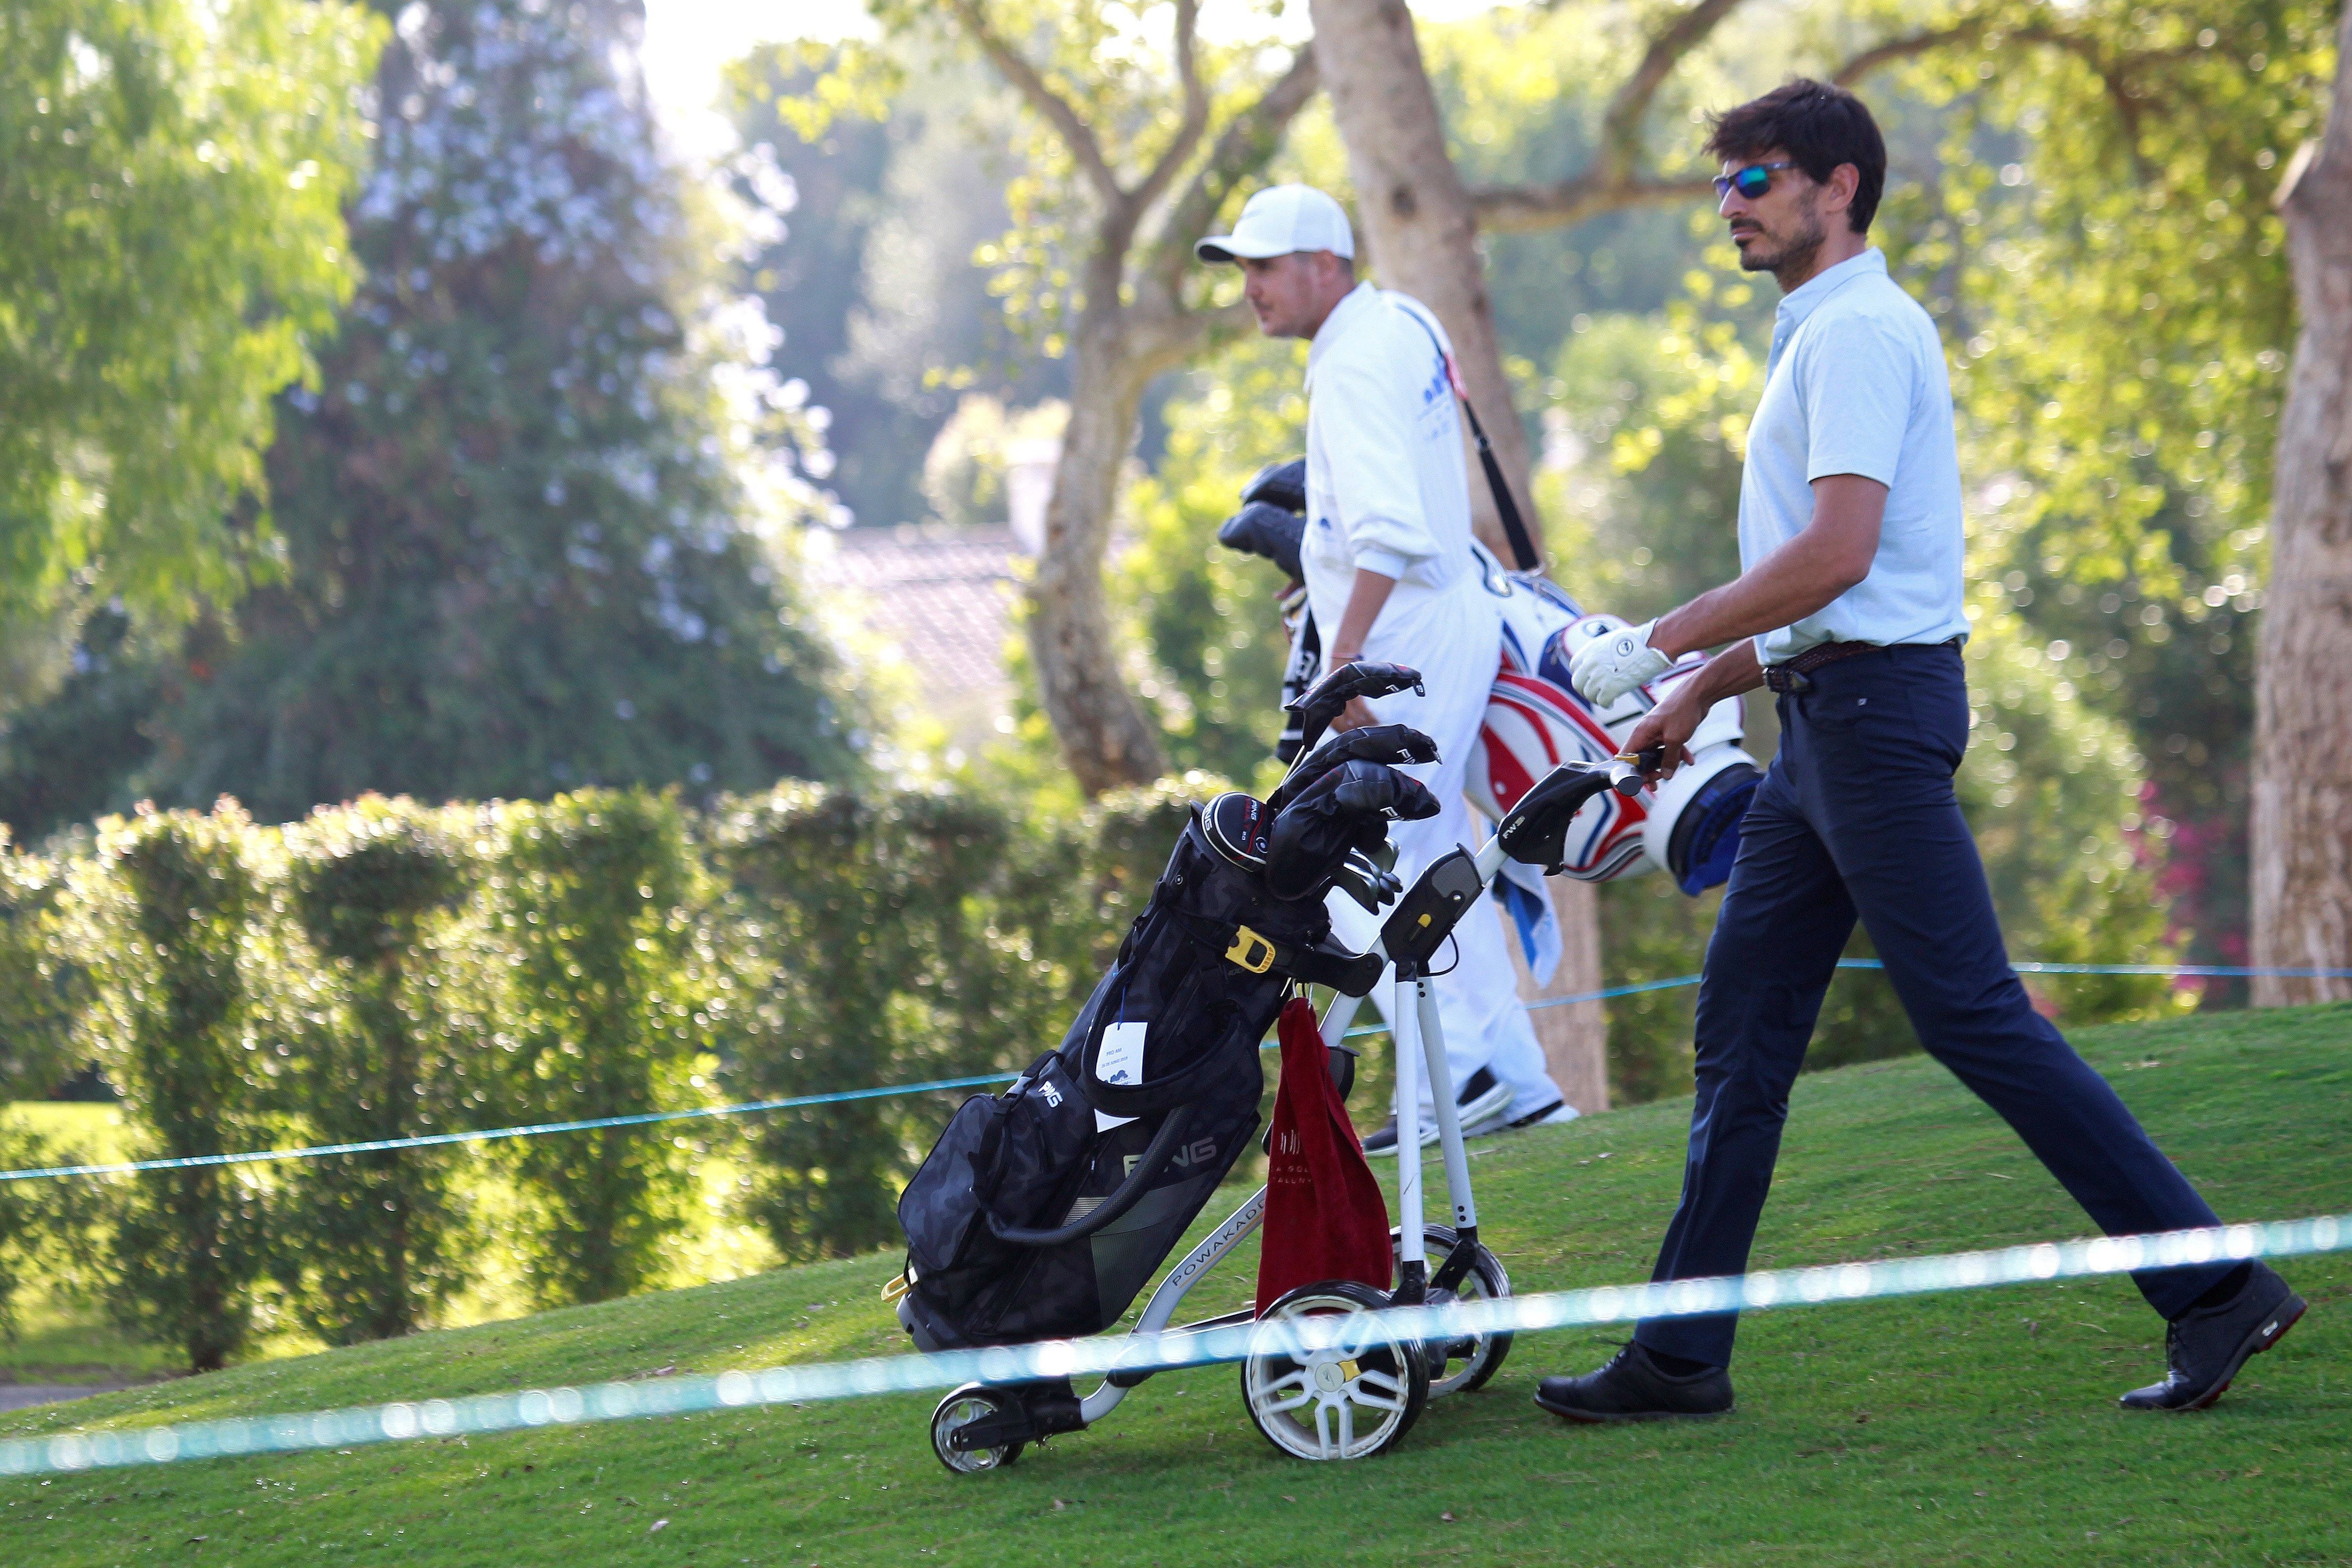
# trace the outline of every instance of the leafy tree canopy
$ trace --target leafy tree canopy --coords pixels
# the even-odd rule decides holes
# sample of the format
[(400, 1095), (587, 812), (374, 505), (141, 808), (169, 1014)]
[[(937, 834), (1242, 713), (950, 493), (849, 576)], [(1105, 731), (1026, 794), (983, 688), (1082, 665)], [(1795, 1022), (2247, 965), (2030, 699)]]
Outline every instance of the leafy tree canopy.
[(1018, 102), (983, 64), (906, 40), (883, 56), (865, 44), (764, 46), (728, 69), (728, 109), (747, 150), (735, 176), (740, 194), (779, 214), (772, 238), (748, 259), (748, 280), (782, 331), (788, 359), (831, 416), (826, 444), (837, 462), (828, 482), (857, 523), (888, 525), (924, 517), (923, 454), (971, 388), (984, 387), (1011, 403), (1032, 403), (1066, 390), (1066, 366), (1018, 352), (973, 258), (979, 247), (1000, 237), (1010, 221), (1004, 193), (1013, 172), (1006, 150), (1018, 135)]
[(334, 0), (23, 0), (0, 10), (0, 633), (15, 664), (0, 703), (14, 704), (57, 678), (83, 610), (111, 596), (163, 624), (180, 622), (277, 569), (277, 546), (259, 506), (275, 393), (309, 377), (355, 276), (341, 215), (370, 132), (359, 102), (384, 30), (363, 8)]
[[(181, 648), (150, 661), (145, 706), (119, 701), (139, 648), (91, 649), (70, 696), (136, 711), (136, 761), (99, 800), (42, 800), (53, 810), (104, 809), (135, 789), (169, 804), (235, 795), (267, 820), (374, 789), (425, 798), (538, 797), (590, 784), (678, 784), (703, 794), (848, 769), (856, 702), (793, 595), (798, 524), (823, 511), (821, 423), (772, 362), (778, 337), (759, 306), (727, 288), (758, 223), (665, 157), (634, 60), (638, 9), (622, 0), (564, 6), (499, 1), (407, 6), (381, 68), (379, 154), (352, 207), (352, 241), (367, 274), (315, 383), (288, 394), (268, 465), (288, 570), (225, 620), (202, 622)], [(27, 725), (8, 782), (30, 784), (51, 773)]]

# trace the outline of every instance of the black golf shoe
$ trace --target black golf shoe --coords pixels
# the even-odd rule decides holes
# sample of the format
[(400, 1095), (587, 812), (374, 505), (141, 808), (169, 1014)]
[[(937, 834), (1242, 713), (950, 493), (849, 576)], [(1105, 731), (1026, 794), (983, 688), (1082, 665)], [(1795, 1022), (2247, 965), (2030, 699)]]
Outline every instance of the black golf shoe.
[(2166, 1342), (2168, 1375), (2162, 1382), (2125, 1393), (2118, 1402), (2126, 1409), (2180, 1411), (2204, 1409), (2218, 1401), (2246, 1360), (2275, 1344), (2306, 1311), (2306, 1303), (2273, 1270), (2255, 1260), (2248, 1281), (2233, 1298), (2217, 1306), (2192, 1309), (2168, 1322)]
[(1734, 1391), (1726, 1367), (1706, 1367), (1687, 1375), (1669, 1374), (1637, 1343), (1629, 1343), (1603, 1368), (1579, 1377), (1557, 1376), (1543, 1378), (1534, 1400), (1539, 1407), (1573, 1422), (1591, 1424), (1718, 1416), (1734, 1409)]
[[(1514, 1093), (1508, 1086), (1498, 1082), (1489, 1069), (1482, 1067), (1472, 1073), (1456, 1096), (1457, 1121), (1466, 1130), (1496, 1116), (1509, 1104)], [(1398, 1134), (1393, 1115), (1384, 1126), (1362, 1139), (1363, 1153), (1371, 1157), (1393, 1156), (1396, 1153)], [(1434, 1114), (1424, 1113), (1421, 1118), (1421, 1147), (1436, 1142), (1439, 1135)]]

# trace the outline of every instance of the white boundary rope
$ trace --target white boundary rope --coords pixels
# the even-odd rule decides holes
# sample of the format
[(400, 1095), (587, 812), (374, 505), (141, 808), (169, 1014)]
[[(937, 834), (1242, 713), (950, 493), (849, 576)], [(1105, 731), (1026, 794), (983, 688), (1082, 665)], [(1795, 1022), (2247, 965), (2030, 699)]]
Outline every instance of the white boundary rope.
[[(430, 1134), (372, 1141), (0, 1171), (0, 1183), (286, 1161), (506, 1140), (584, 1131), (737, 1116), (864, 1100), (913, 1095), (1009, 1082), (1019, 1075), (1011, 1071), (966, 1077), (835, 1092), (765, 1101), (625, 1114), (563, 1122)], [(2352, 969), (2261, 968), (2221, 967), (2072, 964), (2022, 961), (2011, 966), (2021, 973), (2158, 977), (2352, 977)], [(1690, 974), (1528, 1002), (1528, 1011), (1696, 986), (1703, 977)], [(1876, 959), (1840, 959), (1837, 969), (1879, 971), (1885, 966)], [(1370, 1024), (1349, 1030), (1347, 1039), (1387, 1034), (1385, 1025)]]
[[(241, 1455), (287, 1452), (951, 1387), (968, 1382), (1003, 1384), (1128, 1370), (1163, 1370), (1316, 1348), (1348, 1320), (1336, 1318), (1147, 1335), (1112, 1335), (974, 1351), (902, 1355), (648, 1382), (625, 1382), (114, 1430), (87, 1431), (0, 1442), (0, 1476), (33, 1476)], [(1559, 1291), (1428, 1307), (1395, 1308), (1377, 1314), (1402, 1338), (1425, 1340), (1835, 1302), (2084, 1277), (2241, 1259), (2330, 1252), (2352, 1248), (2352, 1215), (2042, 1244), (1900, 1260), (1752, 1272), (1742, 1276)]]

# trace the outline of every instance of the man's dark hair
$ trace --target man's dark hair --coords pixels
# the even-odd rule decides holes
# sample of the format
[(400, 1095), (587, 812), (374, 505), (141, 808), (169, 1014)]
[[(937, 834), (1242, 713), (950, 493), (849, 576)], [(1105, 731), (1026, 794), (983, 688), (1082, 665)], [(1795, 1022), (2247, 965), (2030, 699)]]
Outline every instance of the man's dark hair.
[(1886, 161), (1884, 140), (1870, 111), (1858, 97), (1840, 87), (1799, 78), (1759, 98), (1714, 117), (1706, 152), (1718, 159), (1753, 158), (1778, 148), (1815, 183), (1826, 183), (1839, 164), (1854, 164), (1860, 179), (1847, 217), (1856, 234), (1867, 232), (1882, 197)]

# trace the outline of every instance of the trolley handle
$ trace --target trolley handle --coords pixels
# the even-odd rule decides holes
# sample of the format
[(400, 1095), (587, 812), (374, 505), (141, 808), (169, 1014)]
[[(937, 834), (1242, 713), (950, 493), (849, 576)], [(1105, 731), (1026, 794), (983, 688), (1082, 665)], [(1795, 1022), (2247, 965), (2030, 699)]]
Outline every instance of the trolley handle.
[(1637, 795), (1654, 775), (1664, 767), (1665, 745), (1661, 743), (1640, 751), (1621, 753), (1612, 759), (1608, 768), (1610, 787), (1619, 794), (1627, 797)]
[(1013, 1245), (1039, 1249), (1055, 1247), (1096, 1234), (1125, 1216), (1140, 1199), (1150, 1184), (1160, 1176), (1180, 1148), (1193, 1108), (1186, 1103), (1169, 1112), (1149, 1145), (1118, 1188), (1092, 1210), (1060, 1228), (1044, 1229), (1005, 1225), (992, 1211), (985, 1211), (989, 1231), (999, 1239)]

